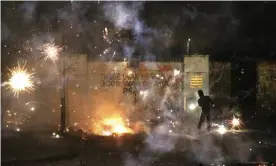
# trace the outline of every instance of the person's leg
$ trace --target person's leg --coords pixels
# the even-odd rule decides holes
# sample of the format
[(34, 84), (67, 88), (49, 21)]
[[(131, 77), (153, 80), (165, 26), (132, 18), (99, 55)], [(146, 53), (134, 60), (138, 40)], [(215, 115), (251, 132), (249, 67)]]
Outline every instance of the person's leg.
[(208, 112), (207, 114), (206, 112), (207, 125), (207, 130), (210, 131), (211, 127), (211, 121), (210, 112)]
[(200, 116), (200, 119), (198, 125), (198, 129), (200, 129), (202, 125), (202, 123), (203, 123), (205, 118), (205, 114), (202, 112)]

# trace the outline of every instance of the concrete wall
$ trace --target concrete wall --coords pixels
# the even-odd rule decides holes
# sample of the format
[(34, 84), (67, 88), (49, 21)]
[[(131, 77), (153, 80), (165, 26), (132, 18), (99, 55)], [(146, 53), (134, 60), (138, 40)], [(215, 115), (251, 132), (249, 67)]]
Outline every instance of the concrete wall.
[[(36, 90), (31, 94), (21, 95), (19, 99), (12, 99), (13, 110), (22, 109), (22, 112), (27, 112), (34, 106), (36, 111), (27, 113), (26, 117), (34, 117), (25, 123), (32, 127), (46, 126), (48, 125), (58, 127), (60, 120), (60, 99), (64, 91), (66, 94), (66, 118), (67, 126), (76, 126), (80, 128), (88, 129), (93, 125), (95, 118), (103, 117), (107, 114), (111, 115), (119, 113), (122, 116), (144, 119), (151, 116), (156, 116), (149, 111), (151, 106), (157, 107), (161, 104), (153, 100), (157, 97), (163, 97), (166, 83), (160, 83), (165, 86), (160, 87), (152, 83), (152, 79), (158, 77), (165, 82), (171, 79), (171, 76), (174, 75), (174, 70), (180, 71), (184, 74), (173, 81), (175, 82), (170, 85), (171, 90), (175, 99), (179, 99), (178, 104), (183, 105), (183, 94), (195, 97), (195, 93), (198, 89), (202, 89), (208, 94), (208, 86), (209, 82), (208, 77), (208, 57), (204, 56), (200, 57), (184, 57), (185, 69), (182, 62), (140, 62), (137, 69), (130, 68), (127, 62), (95, 62), (87, 60), (87, 55), (83, 54), (71, 55), (66, 55), (65, 66), (65, 77), (63, 77), (63, 62), (55, 64), (51, 62), (46, 62), (40, 67), (36, 68), (37, 81), (41, 83), (36, 83)], [(203, 78), (203, 87), (191, 88), (190, 78), (196, 74)], [(144, 98), (139, 92), (150, 88), (148, 98)], [(139, 103), (143, 103), (147, 108), (141, 106)], [(129, 76), (130, 71), (135, 77)], [(32, 104), (24, 105), (31, 101)], [(61, 88), (65, 85), (65, 91)], [(135, 84), (137, 88), (133, 89)]]
[[(184, 82), (179, 79), (176, 82), (173, 89), (177, 92), (177, 99), (180, 99), (179, 104), (183, 104), (181, 100), (183, 97), (181, 94), (188, 96), (196, 97), (195, 92), (199, 89), (203, 89), (208, 95), (209, 91), (208, 63), (208, 57), (204, 56), (200, 57), (185, 57), (185, 67), (183, 67), (183, 63), (179, 62), (160, 63), (152, 62), (140, 62), (137, 69), (129, 68), (128, 62), (103, 62), (87, 61), (87, 55), (71, 55), (66, 62), (66, 79), (64, 80), (66, 83), (66, 102), (67, 126), (74, 126), (87, 129), (91, 128), (96, 118), (103, 117), (107, 114), (111, 115), (120, 114), (120, 116), (131, 117), (130, 115), (134, 115), (135, 118), (145, 119), (149, 113), (145, 108), (140, 108), (139, 103), (141, 103), (141, 96), (137, 96), (139, 92), (145, 89), (154, 89), (149, 80), (156, 77), (163, 77), (166, 81), (174, 74), (174, 70), (185, 71), (183, 74)], [(202, 87), (191, 87), (191, 83), (190, 79), (195, 75), (203, 78)], [(50, 89), (46, 95), (58, 104), (60, 100), (61, 91), (50, 92)], [(162, 93), (159, 88), (159, 90), (150, 91), (151, 95), (158, 95)], [(56, 113), (56, 121), (58, 122), (60, 109), (59, 107), (54, 109)], [(128, 76), (131, 71), (136, 76), (136, 80)], [(152, 101), (149, 99), (147, 105), (152, 105)], [(60, 86), (60, 83), (56, 80), (56, 86)], [(135, 83), (137, 89), (133, 88)], [(182, 89), (186, 93), (181, 93)], [(49, 106), (52, 103), (48, 102)]]
[[(108, 114), (119, 114), (122, 116), (130, 117), (139, 107), (137, 104), (141, 101), (136, 101), (141, 97), (137, 96), (141, 90), (152, 88), (150, 79), (157, 77), (164, 77), (164, 79), (168, 79), (174, 72), (174, 70), (181, 70), (181, 63), (166, 63), (144, 62), (140, 62), (138, 69), (130, 69), (127, 62), (86, 62), (84, 57), (80, 66), (83, 68), (87, 67), (86, 72), (75, 71), (70, 78), (68, 82), (67, 91), (68, 100), (67, 101), (67, 114), (69, 118), (67, 124), (70, 126), (77, 126), (83, 128), (87, 128), (87, 126), (78, 126), (77, 122), (85, 121), (89, 122), (88, 126), (93, 125), (93, 119), (105, 116)], [(174, 85), (178, 92), (181, 90), (181, 79)], [(138, 78), (136, 80), (129, 76), (130, 72)], [(142, 115), (146, 116), (146, 112), (140, 112), (140, 115), (136, 115), (137, 117)], [(133, 88), (136, 84), (137, 89)], [(151, 95), (157, 95), (156, 93)]]
[(88, 104), (88, 100), (87, 97), (89, 96), (88, 87), (88, 66), (87, 55), (83, 54), (79, 54), (75, 55), (72, 55), (67, 59), (66, 64), (66, 69), (65, 67), (66, 73), (65, 81), (66, 105), (66, 121), (67, 125), (71, 126), (73, 125), (78, 121), (85, 121), (87, 117), (85, 113), (86, 113), (88, 107), (87, 102)]
[(207, 56), (196, 55), (194, 56), (185, 56), (184, 59), (184, 103), (185, 109), (188, 109), (187, 106), (190, 103), (194, 103), (196, 104), (198, 97), (197, 92), (199, 89), (203, 90), (205, 94), (209, 95), (209, 57)]

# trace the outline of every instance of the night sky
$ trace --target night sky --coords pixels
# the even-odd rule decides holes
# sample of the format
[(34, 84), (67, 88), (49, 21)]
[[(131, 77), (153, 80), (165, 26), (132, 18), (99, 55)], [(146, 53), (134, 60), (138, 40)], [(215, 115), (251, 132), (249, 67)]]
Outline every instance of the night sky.
[[(64, 45), (69, 52), (87, 53), (90, 59), (97, 59), (98, 56), (107, 46), (102, 37), (102, 31), (106, 26), (112, 34), (112, 40), (117, 41), (112, 43), (112, 48), (116, 49), (120, 56), (124, 57), (124, 53), (123, 48), (126, 43), (129, 45), (135, 45), (133, 56), (139, 57), (148, 54), (156, 60), (162, 60), (181, 59), (186, 51), (186, 43), (189, 37), (192, 41), (191, 49), (193, 53), (208, 54), (212, 60), (228, 61), (232, 62), (232, 95), (237, 96), (242, 96), (240, 90), (251, 91), (253, 95), (251, 95), (247, 98), (240, 99), (249, 111), (248, 115), (251, 115), (254, 108), (255, 97), (256, 77), (252, 77), (256, 71), (255, 60), (276, 60), (276, 41), (275, 2), (150, 2), (138, 3), (130, 2), (126, 3), (133, 8), (132, 13), (136, 14), (133, 19), (139, 18), (139, 22), (143, 25), (143, 32), (137, 36), (137, 31), (132, 28), (119, 28), (114, 25), (114, 21), (119, 21), (108, 18), (112, 13), (106, 6), (107, 2), (96, 2), (1, 2), (2, 6), (1, 14), (2, 18), (2, 56), (2, 71), (5, 71), (7, 67), (15, 63), (19, 58), (28, 59), (35, 56), (35, 51), (30, 52), (30, 48), (34, 49), (37, 44), (52, 37), (57, 44)], [(245, 73), (242, 77), (240, 73), (241, 69), (245, 69)], [(145, 43), (148, 41), (152, 41), (150, 47)], [(108, 2), (112, 5), (114, 2)]]
[[(170, 43), (166, 48), (158, 52), (158, 57), (173, 57), (180, 58), (185, 52), (186, 42), (188, 38), (192, 38), (192, 51), (194, 52), (211, 55), (211, 58), (220, 60), (241, 59), (264, 58), (271, 59), (275, 57), (275, 39), (276, 35), (275, 30), (275, 2), (172, 2), (146, 2), (139, 6), (139, 16), (141, 21), (149, 28), (154, 29), (158, 29), (160, 33), (169, 33), (170, 37)], [(79, 38), (68, 42), (62, 41), (62, 44), (66, 44), (75, 47), (74, 50), (80, 52), (87, 52), (94, 53), (90, 46), (100, 43), (100, 35), (94, 29), (93, 39), (87, 37), (96, 26), (104, 26), (114, 28), (113, 24), (104, 16), (103, 7), (106, 2), (7, 2), (2, 2), (2, 61), (6, 61), (7, 53), (19, 50), (24, 41), (29, 40), (35, 35), (43, 34), (58, 34), (63, 33), (65, 40), (70, 40), (75, 35), (79, 35)], [(121, 36), (127, 40), (133, 40), (133, 35), (131, 30), (125, 30)], [(70, 26), (73, 26), (73, 30), (69, 32)], [(82, 44), (77, 44), (76, 40), (81, 41)], [(17, 44), (15, 50), (13, 44)], [(3, 45), (7, 45), (7, 48), (3, 48)], [(90, 44), (85, 43), (89, 40)], [(97, 23), (93, 24), (94, 20)]]

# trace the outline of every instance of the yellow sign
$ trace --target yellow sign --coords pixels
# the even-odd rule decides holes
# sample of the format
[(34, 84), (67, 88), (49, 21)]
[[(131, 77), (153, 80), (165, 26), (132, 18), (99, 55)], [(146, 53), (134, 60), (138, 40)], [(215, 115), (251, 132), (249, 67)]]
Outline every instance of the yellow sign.
[(203, 77), (199, 75), (193, 75), (195, 76), (191, 76), (190, 81), (190, 88), (202, 88), (203, 86)]

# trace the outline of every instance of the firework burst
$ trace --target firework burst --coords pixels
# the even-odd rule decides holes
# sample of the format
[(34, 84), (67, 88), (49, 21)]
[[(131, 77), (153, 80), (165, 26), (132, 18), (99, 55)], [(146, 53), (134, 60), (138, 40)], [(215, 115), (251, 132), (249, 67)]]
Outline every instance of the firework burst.
[(29, 92), (33, 90), (34, 90), (34, 85), (32, 80), (34, 73), (28, 73), (26, 67), (26, 63), (25, 61), (22, 65), (18, 62), (17, 66), (12, 69), (9, 69), (11, 77), (10, 78), (8, 84), (9, 89), (10, 89), (14, 92), (14, 96), (17, 96), (18, 98), (19, 93), (23, 91), (27, 91)]
[(242, 122), (240, 118), (233, 117), (232, 119), (227, 121), (227, 123), (231, 125), (231, 130), (235, 130), (238, 129), (238, 131), (241, 127), (243, 123)]
[(44, 59), (45, 61), (49, 59), (53, 61), (55, 63), (59, 58), (60, 53), (62, 50), (62, 48), (60, 46), (56, 45), (53, 43), (46, 43), (48, 44), (44, 44), (41, 49), (41, 53), (44, 55)]

